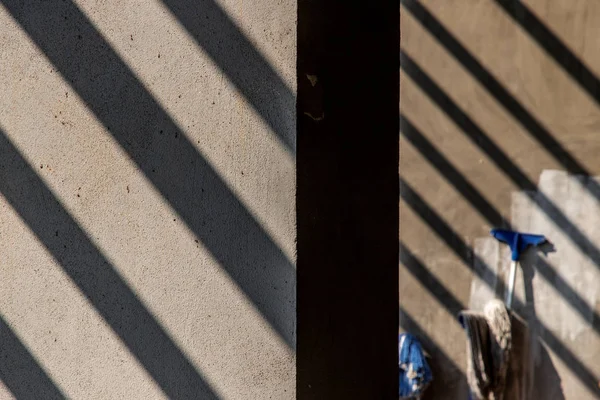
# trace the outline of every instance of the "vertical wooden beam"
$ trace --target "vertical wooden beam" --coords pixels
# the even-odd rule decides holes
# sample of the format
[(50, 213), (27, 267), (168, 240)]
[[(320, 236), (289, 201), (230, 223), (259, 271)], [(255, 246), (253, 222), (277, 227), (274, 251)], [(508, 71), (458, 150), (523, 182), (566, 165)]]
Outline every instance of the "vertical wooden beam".
[(398, 394), (397, 343), (399, 306), (398, 302), (399, 190), (398, 176), (399, 100), (399, 1), (345, 2), (298, 0), (298, 73), (297, 202), (298, 343), (297, 350), (297, 394), (299, 399), (396, 399)]

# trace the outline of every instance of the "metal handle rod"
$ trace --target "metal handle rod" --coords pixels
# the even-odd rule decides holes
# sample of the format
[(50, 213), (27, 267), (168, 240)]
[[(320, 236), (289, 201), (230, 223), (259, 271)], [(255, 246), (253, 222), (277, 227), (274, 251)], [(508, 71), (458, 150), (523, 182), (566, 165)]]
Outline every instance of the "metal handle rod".
[(509, 282), (508, 291), (506, 295), (506, 302), (505, 300), (506, 305), (509, 310), (511, 309), (514, 292), (515, 283), (516, 279), (517, 261), (513, 260), (511, 263), (511, 266), (509, 278)]

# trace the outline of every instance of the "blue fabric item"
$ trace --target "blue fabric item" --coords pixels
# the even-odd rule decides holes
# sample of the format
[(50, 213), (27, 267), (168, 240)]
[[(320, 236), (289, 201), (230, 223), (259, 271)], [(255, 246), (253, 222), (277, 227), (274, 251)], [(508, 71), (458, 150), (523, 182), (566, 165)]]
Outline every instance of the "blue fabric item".
[(398, 344), (399, 342), (399, 368), (400, 366), (399, 395), (399, 399), (413, 399), (418, 398), (433, 379), (431, 371), (426, 359), (421, 345), (416, 337), (407, 333), (399, 335)]
[(536, 246), (546, 242), (546, 238), (542, 235), (527, 234), (514, 231), (498, 229), (493, 229), (490, 234), (497, 239), (508, 244), (510, 246), (512, 253), (511, 259), (514, 261), (518, 261), (522, 252), (529, 246)]

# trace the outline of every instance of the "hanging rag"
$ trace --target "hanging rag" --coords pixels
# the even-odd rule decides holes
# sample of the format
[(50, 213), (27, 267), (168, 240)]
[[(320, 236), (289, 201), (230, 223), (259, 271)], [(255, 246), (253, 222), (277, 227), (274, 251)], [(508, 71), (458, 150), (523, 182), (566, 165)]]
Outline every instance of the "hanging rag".
[(399, 366), (400, 370), (399, 391), (399, 399), (418, 399), (429, 384), (433, 377), (422, 347), (420, 343), (416, 337), (407, 333), (399, 335)]
[(512, 344), (511, 325), (510, 317), (505, 305), (500, 300), (491, 300), (484, 308), (484, 313), (469, 311), (464, 311), (459, 314), (459, 320), (467, 335), (467, 376), (470, 392), (470, 399), (475, 400), (503, 400), (506, 386), (506, 381)]

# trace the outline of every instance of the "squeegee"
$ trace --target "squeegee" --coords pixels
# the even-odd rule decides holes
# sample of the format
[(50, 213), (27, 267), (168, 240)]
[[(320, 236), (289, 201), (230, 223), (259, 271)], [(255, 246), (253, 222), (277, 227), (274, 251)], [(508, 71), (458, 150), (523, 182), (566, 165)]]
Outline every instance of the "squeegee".
[(519, 261), (521, 254), (530, 246), (537, 246), (546, 242), (548, 240), (542, 235), (528, 234), (515, 231), (499, 229), (493, 229), (490, 234), (496, 238), (496, 239), (509, 245), (511, 250), (511, 266), (509, 280), (508, 292), (506, 295), (506, 305), (508, 309), (511, 309), (516, 277), (517, 264)]

